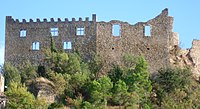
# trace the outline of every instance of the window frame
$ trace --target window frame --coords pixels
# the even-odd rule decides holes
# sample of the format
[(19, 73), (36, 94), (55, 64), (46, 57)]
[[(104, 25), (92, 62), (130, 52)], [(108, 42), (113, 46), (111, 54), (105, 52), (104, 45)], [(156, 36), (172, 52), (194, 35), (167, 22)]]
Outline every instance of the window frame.
[(57, 27), (52, 27), (54, 28), (50, 28), (50, 30), (51, 36), (56, 37), (59, 35), (59, 28)]
[(144, 28), (144, 36), (147, 37), (151, 37), (151, 26), (149, 25), (145, 25)]
[(20, 38), (25, 38), (27, 35), (27, 30), (25, 29), (21, 29), (19, 35)]
[(117, 37), (121, 37), (121, 25), (116, 23), (117, 24), (113, 24), (112, 27), (112, 36)]
[(85, 34), (85, 27), (77, 27), (76, 30), (76, 35), (79, 36), (84, 36)]
[(40, 43), (41, 42), (36, 41), (32, 42), (32, 49), (33, 51), (37, 51), (40, 50)]
[(72, 48), (72, 42), (71, 41), (67, 41), (63, 43), (63, 49), (66, 50), (71, 50)]

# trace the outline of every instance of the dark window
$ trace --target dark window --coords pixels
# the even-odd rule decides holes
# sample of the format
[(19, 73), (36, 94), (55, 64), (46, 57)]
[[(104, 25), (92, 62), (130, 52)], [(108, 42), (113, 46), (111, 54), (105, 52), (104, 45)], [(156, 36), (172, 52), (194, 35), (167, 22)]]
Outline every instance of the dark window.
[(82, 28), (77, 28), (76, 35), (84, 35), (84, 27), (80, 27)]
[(58, 36), (58, 28), (51, 28), (51, 35), (54, 36)]
[(118, 24), (114, 24), (112, 28), (112, 35), (115, 36), (120, 36), (120, 25)]

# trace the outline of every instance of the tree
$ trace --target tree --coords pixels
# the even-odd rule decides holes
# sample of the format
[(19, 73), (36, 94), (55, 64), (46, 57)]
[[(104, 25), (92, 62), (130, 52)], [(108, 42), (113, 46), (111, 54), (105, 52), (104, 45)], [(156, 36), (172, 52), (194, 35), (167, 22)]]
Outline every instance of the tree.
[(45, 77), (46, 77), (46, 70), (48, 69), (44, 68), (46, 67), (40, 64), (37, 68), (37, 70), (38, 76)]
[(57, 54), (58, 51), (55, 45), (55, 43), (53, 39), (53, 36), (50, 37), (51, 45), (51, 52), (56, 52)]
[(124, 80), (124, 75), (125, 77), (124, 71), (119, 65), (115, 65), (114, 64), (113, 69), (111, 69), (108, 73), (108, 75), (112, 82), (115, 83), (119, 81), (120, 80)]
[(192, 83), (192, 85), (190, 87), (189, 91), (187, 91), (188, 97), (190, 99), (186, 100), (191, 103), (190, 104), (191, 108), (194, 108), (199, 109), (200, 107), (200, 85), (198, 81), (198, 83), (194, 82), (196, 83)]
[(175, 89), (172, 93), (168, 93), (163, 99), (163, 101), (161, 107), (161, 108), (166, 109), (190, 109), (192, 108), (190, 104), (190, 102), (187, 98), (186, 100), (187, 96), (187, 93), (186, 92), (179, 89)]
[(103, 61), (99, 56), (95, 55), (89, 63), (89, 68), (92, 74), (94, 74), (96, 80), (98, 77), (98, 75), (103, 66)]
[(75, 73), (70, 75), (71, 74), (64, 74), (64, 77), (67, 83), (65, 90), (65, 94), (69, 97), (72, 98), (76, 98), (79, 94), (83, 94), (85, 93), (84, 91), (85, 89), (84, 88), (87, 83), (90, 82), (89, 73), (86, 73), (79, 72)]
[(124, 53), (123, 59), (123, 63), (124, 63), (123, 67), (130, 68), (134, 68), (137, 62), (137, 57), (135, 57), (131, 54), (126, 53), (125, 55)]
[(158, 74), (156, 78), (155, 79), (155, 83), (160, 84), (158, 85), (168, 93), (175, 90), (176, 89), (181, 88), (179, 89), (185, 88), (185, 86), (189, 85), (191, 82), (192, 78), (190, 69), (187, 68), (183, 69), (177, 68), (175, 69), (169, 68), (165, 69), (162, 69), (158, 71)]
[(31, 108), (33, 109), (33, 103), (35, 99), (33, 95), (27, 91), (27, 88), (23, 85), (22, 85), (19, 83), (11, 82), (6, 93), (5, 93), (9, 100), (8, 103), (8, 107), (12, 109), (21, 108), (26, 109)]
[(26, 62), (25, 65), (26, 66), (23, 66), (22, 70), (21, 68), (21, 82), (24, 83), (28, 81), (32, 80), (38, 77), (38, 75), (36, 71), (36, 67), (32, 66), (30, 62)]
[(95, 80), (91, 83), (88, 90), (89, 90), (90, 96), (90, 100), (88, 100), (98, 106), (102, 106), (102, 102), (104, 104), (104, 108), (108, 107), (107, 106), (107, 101), (111, 96), (111, 92), (110, 94), (112, 87), (113, 89), (113, 83), (112, 83), (110, 78), (106, 76), (101, 77), (99, 80), (95, 81), (97, 80)]
[(126, 76), (125, 81), (128, 87), (129, 87), (128, 92), (135, 92), (139, 95), (140, 99), (140, 105), (143, 107), (148, 107), (149, 99), (152, 88), (150, 77), (150, 73), (149, 73), (146, 60), (143, 57), (139, 57), (137, 60), (136, 64), (134, 68), (129, 68), (125, 71), (127, 71), (127, 78)]
[[(32, 109), (43, 108), (47, 108), (47, 107), (46, 103), (40, 100), (36, 100), (33, 95), (29, 92), (28, 92), (26, 87), (24, 86), (26, 85), (23, 85), (17, 82), (10, 82), (8, 89), (5, 93), (8, 99), (7, 107), (10, 109)], [(44, 104), (41, 104), (42, 103)]]
[(194, 80), (192, 83), (183, 89), (182, 88), (176, 89), (176, 88), (172, 91), (168, 93), (165, 93), (165, 94), (162, 98), (161, 106), (159, 107), (166, 109), (199, 109), (200, 107), (200, 84), (195, 82)]
[(5, 63), (4, 67), (3, 71), (4, 69), (3, 73), (4, 71), (5, 81), (5, 85), (9, 85), (12, 81), (13, 82), (21, 83), (21, 78), (20, 73), (17, 68), (13, 67), (10, 63)]
[(60, 95), (65, 93), (64, 92), (66, 86), (66, 82), (62, 74), (54, 72), (50, 70), (48, 74), (48, 79), (54, 83), (55, 87), (56, 91), (55, 89), (56, 93), (56, 94)]
[[(148, 108), (149, 106), (150, 100), (150, 96), (152, 89), (151, 81), (150, 78), (150, 74), (148, 70), (148, 65), (146, 61), (143, 57), (133, 57), (133, 56), (129, 54), (125, 54), (123, 58), (124, 66), (121, 66), (115, 65), (108, 74), (114, 84), (114, 90), (113, 95), (114, 93), (113, 99), (114, 101), (117, 100), (121, 102), (123, 101), (125, 105), (126, 104), (130, 103), (130, 101), (125, 99), (126, 98), (120, 98), (120, 96), (115, 96), (115, 94), (127, 94), (122, 96), (127, 96), (127, 98), (132, 99), (136, 99), (134, 100), (136, 101), (131, 103), (134, 104), (140, 103), (140, 107), (141, 106), (144, 108)], [(125, 90), (119, 89), (123, 87), (124, 87), (125, 89), (125, 86), (128, 87), (127, 92), (123, 92)], [(117, 89), (122, 91), (123, 93), (122, 93), (119, 91), (116, 92), (116, 87), (118, 87)], [(135, 98), (131, 96), (132, 94), (137, 95), (137, 98), (135, 95)], [(139, 99), (139, 101), (135, 100), (138, 99)], [(119, 105), (121, 105), (120, 103)]]
[(64, 107), (64, 105), (59, 103), (51, 103), (53, 104), (49, 105), (48, 109), (63, 109)]
[(48, 68), (45, 69), (49, 69), (49, 67), (52, 71), (53, 70), (58, 73), (64, 73), (66, 72), (65, 69), (68, 65), (68, 61), (69, 59), (68, 54), (64, 53), (52, 52), (48, 49), (46, 50), (45, 51), (45, 57), (46, 55), (45, 61), (47, 64)]
[(34, 103), (33, 106), (34, 104), (34, 109), (47, 109), (49, 105), (45, 100), (41, 99), (35, 99)]
[(67, 65), (67, 67), (65, 67), (65, 72), (71, 74), (73, 74), (77, 72), (81, 72), (81, 66), (80, 57), (75, 53), (70, 53), (69, 55), (69, 59)]
[[(134, 70), (133, 71), (132, 75), (130, 76), (132, 76), (132, 80), (133, 80), (135, 85), (133, 85), (139, 88), (142, 88), (147, 91), (150, 92), (152, 88), (150, 79), (149, 76), (150, 78), (150, 74), (148, 70), (148, 69), (147, 65), (148, 66), (146, 61), (143, 57), (139, 57)], [(130, 90), (134, 90), (135, 89), (130, 89)], [(131, 69), (130, 72), (131, 74)], [(138, 88), (134, 88), (136, 89)]]
[(123, 106), (134, 106), (134, 105), (136, 106), (138, 104), (139, 100), (139, 98), (137, 94), (133, 92), (131, 93), (128, 92), (128, 88), (125, 82), (121, 80), (117, 81), (114, 85), (114, 86), (112, 90), (112, 94), (113, 92), (112, 96), (111, 100), (113, 100), (110, 102), (114, 102), (115, 105), (119, 105), (120, 107)]
[[(192, 77), (190, 69), (186, 68), (183, 69), (179, 68), (168, 68), (166, 69), (162, 69), (158, 71), (158, 73), (152, 81), (153, 81), (153, 89), (156, 96), (156, 97), (153, 98), (157, 100), (153, 102), (155, 103), (153, 104), (158, 104), (159, 107), (164, 106), (166, 106), (166, 108), (175, 107), (173, 108), (178, 107), (182, 108), (179, 106), (182, 102), (183, 103), (182, 106), (186, 105), (190, 105), (188, 104), (186, 104), (190, 101), (192, 101), (189, 96), (192, 95), (194, 90), (198, 85), (192, 85), (192, 83), (195, 83), (193, 79), (192, 81)], [(186, 101), (185, 99), (186, 97), (187, 99)], [(182, 99), (183, 97), (184, 99)], [(175, 100), (172, 100), (173, 99)]]

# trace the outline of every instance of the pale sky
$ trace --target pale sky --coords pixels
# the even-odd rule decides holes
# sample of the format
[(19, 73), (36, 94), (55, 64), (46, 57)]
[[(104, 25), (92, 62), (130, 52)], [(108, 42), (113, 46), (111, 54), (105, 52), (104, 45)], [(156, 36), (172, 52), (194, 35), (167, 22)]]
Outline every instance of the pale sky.
[(41, 19), (46, 18), (49, 20), (51, 18), (62, 18), (60, 19), (68, 18), (70, 21), (74, 16), (77, 20), (81, 16), (84, 20), (86, 16), (91, 18), (91, 14), (97, 14), (98, 21), (102, 21), (119, 20), (129, 22), (130, 24), (134, 24), (138, 22), (145, 22), (157, 16), (164, 8), (168, 8), (170, 16), (174, 17), (174, 26), (173, 31), (179, 33), (180, 39), (181, 47), (186, 48), (191, 48), (192, 39), (200, 39), (200, 0), (136, 0), (138, 1), (130, 0), (55, 0), (31, 0), (33, 1), (27, 0), (2, 0), (0, 4), (0, 63), (3, 63), (4, 57), (5, 28), (5, 16), (11, 16), (15, 19), (20, 19), (18, 20), (26, 19), (29, 21), (30, 18), (34, 19), (39, 18)]

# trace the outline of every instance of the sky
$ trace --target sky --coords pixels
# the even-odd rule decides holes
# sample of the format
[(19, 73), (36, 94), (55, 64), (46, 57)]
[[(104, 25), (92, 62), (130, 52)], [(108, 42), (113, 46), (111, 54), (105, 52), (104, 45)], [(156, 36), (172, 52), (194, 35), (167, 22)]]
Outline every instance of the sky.
[(21, 0), (2, 0), (0, 4), (0, 64), (4, 62), (5, 33), (5, 16), (11, 16), (15, 19), (22, 21), (23, 18), (27, 20), (32, 19), (36, 22), (36, 18), (40, 18), (41, 20), (46, 17), (49, 21), (51, 17), (56, 19), (60, 17), (63, 21), (67, 17), (70, 21), (72, 17), (77, 19), (81, 16), (84, 20), (86, 17), (90, 17), (90, 21), (93, 13), (97, 15), (97, 21), (102, 21), (119, 20), (127, 22), (131, 24), (134, 24), (138, 22), (145, 22), (155, 17), (160, 14), (163, 9), (168, 8), (169, 12), (169, 16), (174, 17), (173, 31), (179, 33), (180, 45), (183, 48), (190, 48), (192, 43), (192, 39), (200, 39), (200, 0), (136, 0), (79, 0)]

